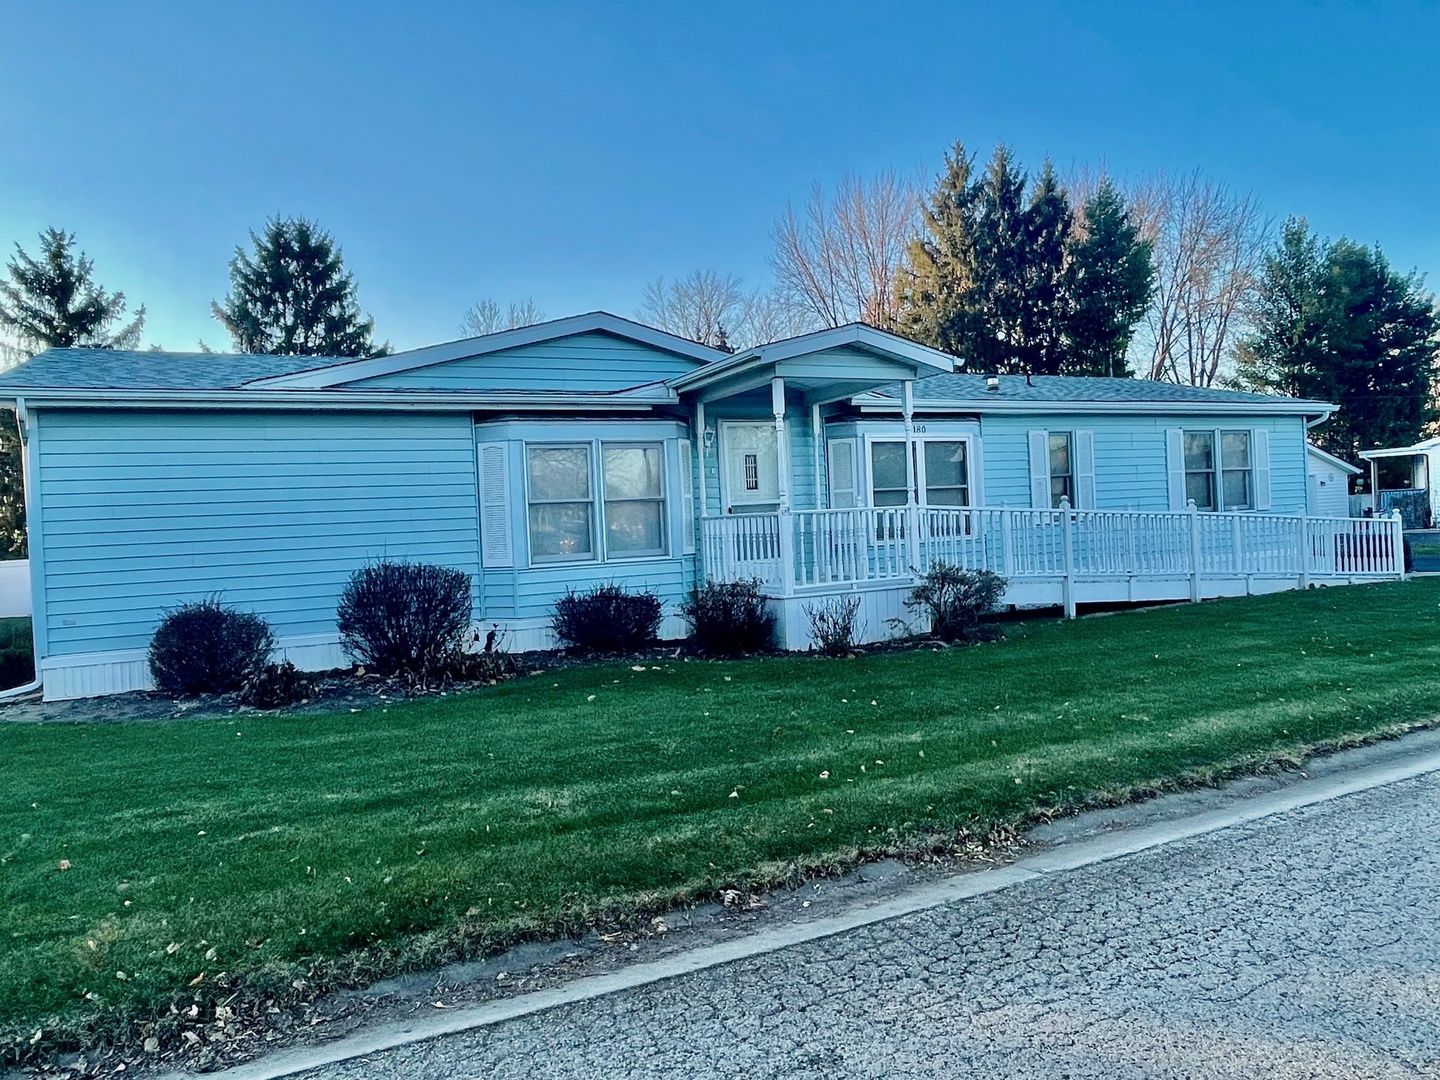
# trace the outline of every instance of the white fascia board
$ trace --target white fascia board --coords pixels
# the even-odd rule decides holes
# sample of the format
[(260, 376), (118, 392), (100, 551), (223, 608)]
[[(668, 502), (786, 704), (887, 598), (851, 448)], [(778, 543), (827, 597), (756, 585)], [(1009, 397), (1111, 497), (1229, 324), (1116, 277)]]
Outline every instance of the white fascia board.
[(290, 374), (255, 380), (244, 385), (257, 389), (322, 388), (422, 368), (449, 361), (485, 355), (504, 350), (588, 332), (606, 332), (707, 364), (728, 358), (729, 354), (650, 327), (603, 312), (593, 312), (487, 335)]
[[(915, 403), (915, 413), (941, 414), (952, 413), (1006, 415), (1040, 414), (1151, 415), (1289, 415), (1310, 416), (1331, 411), (1333, 407), (1322, 403), (1302, 401), (1252, 402), (1126, 402), (956, 400), (938, 401), (922, 400)], [(899, 413), (902, 407), (897, 399), (861, 396), (850, 400), (862, 413)]]
[(858, 345), (872, 350), (889, 359), (945, 373), (954, 372), (954, 357), (864, 324), (849, 324), (778, 341), (730, 356), (723, 360), (673, 378), (667, 384), (682, 392), (744, 373), (751, 368), (763, 367), (849, 345)]
[(28, 408), (59, 407), (96, 409), (119, 408), (204, 409), (315, 409), (441, 412), (520, 409), (577, 413), (645, 409), (678, 403), (678, 396), (666, 389), (648, 394), (507, 394), (458, 392), (293, 390), (277, 391), (236, 390), (204, 391), (77, 390), (76, 389), (28, 390), (22, 394)]
[(945, 373), (953, 373), (955, 360), (947, 354), (896, 335), (864, 324), (854, 323), (775, 342), (760, 348), (757, 352), (763, 361), (778, 362), (847, 345), (859, 345), (872, 349), (889, 357)]
[(1307, 441), (1306, 445), (1307, 453), (1312, 455), (1329, 465), (1350, 475), (1359, 475), (1364, 471), (1331, 454), (1314, 444)]

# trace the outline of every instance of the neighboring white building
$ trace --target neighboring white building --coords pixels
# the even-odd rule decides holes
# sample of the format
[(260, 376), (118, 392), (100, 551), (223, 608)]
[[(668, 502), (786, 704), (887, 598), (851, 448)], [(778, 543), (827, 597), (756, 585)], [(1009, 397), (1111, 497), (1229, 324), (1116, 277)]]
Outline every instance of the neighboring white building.
[(1440, 468), (1440, 437), (1433, 437), (1409, 446), (1360, 451), (1360, 457), (1369, 463), (1371, 474), (1371, 489), (1376, 494), (1376, 513), (1388, 512), (1393, 506), (1400, 509), (1407, 528), (1427, 528), (1440, 519)]
[(1349, 493), (1349, 478), (1360, 474), (1362, 470), (1328, 453), (1312, 443), (1307, 443), (1307, 479), (1308, 483), (1307, 510), (1312, 515), (1328, 517), (1346, 517), (1350, 515)]

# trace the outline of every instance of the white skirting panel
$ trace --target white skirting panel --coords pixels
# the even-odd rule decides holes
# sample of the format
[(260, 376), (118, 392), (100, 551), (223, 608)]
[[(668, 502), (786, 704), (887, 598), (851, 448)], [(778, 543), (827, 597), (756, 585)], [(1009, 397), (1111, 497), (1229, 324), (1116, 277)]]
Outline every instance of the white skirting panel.
[[(51, 701), (100, 696), (154, 688), (145, 649), (46, 657), (38, 665), (43, 679), (44, 700)], [(274, 657), (278, 661), (288, 660), (305, 671), (321, 671), (350, 666), (335, 635), (305, 635), (279, 639)]]
[(814, 608), (833, 598), (859, 597), (860, 605), (856, 618), (856, 644), (865, 644), (925, 633), (929, 630), (929, 617), (922, 612), (907, 609), (904, 602), (914, 586), (908, 583), (903, 585), (882, 585), (817, 592), (813, 595), (769, 599), (777, 620), (776, 643), (781, 649), (805, 651), (812, 648), (814, 644), (807, 608)]
[(32, 614), (30, 564), (28, 559), (16, 559), (14, 560), (0, 560), (0, 617), (28, 617)]

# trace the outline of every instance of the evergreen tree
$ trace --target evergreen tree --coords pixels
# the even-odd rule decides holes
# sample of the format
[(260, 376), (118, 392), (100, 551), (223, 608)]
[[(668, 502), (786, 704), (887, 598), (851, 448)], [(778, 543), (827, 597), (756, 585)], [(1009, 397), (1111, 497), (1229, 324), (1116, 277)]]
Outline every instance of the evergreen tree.
[(0, 411), (0, 559), (26, 558), (28, 554), (21, 445), (15, 411), (8, 409)]
[(977, 186), (972, 227), (974, 258), (972, 296), (961, 308), (962, 317), (958, 330), (960, 351), (970, 369), (985, 372), (1024, 372), (1031, 357), (1026, 334), (1030, 305), (1027, 278), (1035, 269), (1029, 265), (1030, 219), (1024, 197), (1028, 177), (1015, 164), (1007, 147), (999, 145)]
[(1025, 243), (1021, 253), (1022, 291), (1022, 315), (1018, 363), (1021, 369), (1029, 373), (1050, 375), (1059, 373), (1066, 364), (1068, 323), (1074, 300), (1067, 287), (1067, 243), (1072, 232), (1074, 218), (1067, 195), (1060, 186), (1051, 163), (1047, 160), (1035, 185), (1024, 218)]
[(0, 327), (10, 335), (23, 353), (34, 354), (52, 347), (133, 348), (138, 343), (145, 320), (145, 307), (139, 308), (129, 322), (117, 327), (125, 318), (127, 302), (123, 293), (109, 293), (93, 281), (93, 262), (81, 251), (77, 251), (75, 236), (53, 228), (41, 232), (39, 258), (30, 256), (18, 243), (7, 266), (8, 280), (0, 280)]
[(1314, 237), (1303, 219), (1287, 220), (1275, 250), (1267, 257), (1251, 322), (1253, 328), (1237, 349), (1238, 380), (1248, 387), (1333, 402), (1340, 411), (1311, 437), (1327, 451), (1354, 462), (1360, 450), (1413, 443), (1431, 417), (1430, 392), (1440, 348), (1440, 316), (1419, 275), (1395, 272), (1378, 248), (1367, 248), (1344, 238), (1330, 243)]
[(237, 352), (350, 357), (363, 357), (388, 354), (388, 344), (376, 346), (373, 341), (374, 319), (362, 317), (353, 276), (344, 269), (342, 254), (330, 235), (305, 218), (277, 218), (268, 221), (261, 236), (251, 233), (253, 255), (238, 247), (230, 265), (231, 290), (223, 304), (212, 302), (212, 313), (228, 329)]
[(972, 300), (975, 258), (972, 232), (976, 194), (972, 179), (974, 159), (966, 154), (963, 145), (957, 142), (946, 156), (944, 168), (922, 212), (923, 233), (910, 243), (905, 263), (897, 277), (896, 291), (900, 315), (899, 329), (911, 337), (946, 352), (961, 356), (960, 328), (962, 311)]
[(1107, 178), (1083, 204), (1078, 230), (1072, 238), (1064, 288), (1068, 296), (1066, 356), (1060, 370), (1065, 374), (1119, 377), (1131, 375), (1126, 358), (1135, 327), (1146, 312), (1153, 291), (1154, 273), (1152, 245), (1141, 237), (1119, 193)]

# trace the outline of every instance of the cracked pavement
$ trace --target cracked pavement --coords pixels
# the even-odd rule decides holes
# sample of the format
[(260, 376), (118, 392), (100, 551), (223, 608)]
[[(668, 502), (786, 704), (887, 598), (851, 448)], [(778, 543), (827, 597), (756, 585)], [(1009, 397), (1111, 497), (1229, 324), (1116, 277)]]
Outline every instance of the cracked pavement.
[(1212, 1078), (1440, 1078), (1440, 775), (1431, 774), (771, 953), (598, 999), (309, 1071), (306, 1080), (400, 1077), (819, 1077)]

